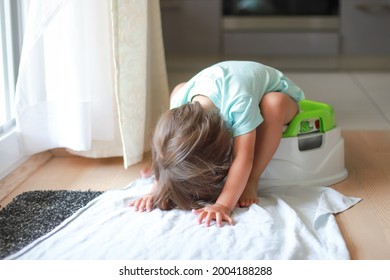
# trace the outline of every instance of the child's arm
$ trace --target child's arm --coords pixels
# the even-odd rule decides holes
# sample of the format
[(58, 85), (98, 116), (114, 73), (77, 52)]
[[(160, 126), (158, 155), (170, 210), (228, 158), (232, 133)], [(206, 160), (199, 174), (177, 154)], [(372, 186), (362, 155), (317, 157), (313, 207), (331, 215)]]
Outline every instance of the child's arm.
[(209, 226), (212, 220), (216, 220), (217, 226), (221, 226), (223, 219), (233, 225), (233, 221), (230, 216), (231, 212), (236, 205), (247, 183), (252, 167), (254, 154), (256, 135), (256, 129), (246, 134), (234, 138), (233, 143), (233, 161), (228, 173), (224, 188), (214, 205), (208, 206), (198, 210), (194, 210), (195, 214), (199, 214), (198, 223), (202, 223), (204, 221), (207, 226)]

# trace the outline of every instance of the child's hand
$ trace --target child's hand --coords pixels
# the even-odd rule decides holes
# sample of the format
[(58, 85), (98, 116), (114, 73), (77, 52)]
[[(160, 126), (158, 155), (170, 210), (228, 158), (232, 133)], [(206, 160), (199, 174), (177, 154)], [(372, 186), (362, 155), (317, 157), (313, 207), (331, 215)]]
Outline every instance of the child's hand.
[(222, 227), (222, 221), (226, 221), (231, 225), (233, 225), (233, 220), (230, 216), (230, 209), (225, 206), (216, 203), (216, 204), (204, 207), (204, 208), (193, 210), (193, 213), (199, 215), (197, 219), (198, 223), (200, 224), (204, 221), (206, 225), (206, 226), (210, 226), (211, 220), (215, 220), (218, 227)]
[(151, 194), (149, 194), (134, 200), (129, 203), (129, 207), (134, 206), (134, 211), (142, 212), (146, 211), (149, 212), (152, 210), (153, 206), (153, 195)]

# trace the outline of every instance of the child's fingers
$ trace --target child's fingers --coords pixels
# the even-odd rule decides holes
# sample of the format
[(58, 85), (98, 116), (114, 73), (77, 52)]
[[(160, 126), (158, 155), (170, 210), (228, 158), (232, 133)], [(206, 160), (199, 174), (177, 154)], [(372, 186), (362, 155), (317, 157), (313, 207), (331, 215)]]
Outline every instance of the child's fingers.
[(136, 198), (138, 199), (135, 199), (129, 202), (128, 207), (130, 207), (134, 206), (134, 207), (136, 210), (139, 206), (141, 198)]
[(141, 212), (143, 212), (145, 207), (144, 199), (142, 198), (140, 198), (136, 200), (134, 204), (134, 211)]
[(198, 209), (197, 212), (198, 212), (198, 216), (197, 220), (198, 224), (201, 224), (202, 223), (204, 218), (205, 218), (207, 214), (208, 213), (202, 210), (204, 209)]
[(233, 225), (234, 223), (232, 218), (226, 214), (225, 213), (217, 212), (216, 215), (216, 223), (218, 227), (222, 227), (222, 222), (225, 221), (229, 223), (229, 225)]
[(228, 222), (230, 225), (234, 225), (233, 219), (229, 216), (225, 214), (224, 215), (224, 220)]
[(206, 217), (205, 220), (205, 224), (208, 228), (210, 226), (211, 222), (213, 219), (215, 215), (214, 214), (216, 213), (208, 212)]
[(146, 208), (146, 200), (144, 197), (141, 201), (139, 206), (138, 209), (139, 212), (143, 212)]
[(138, 210), (140, 203), (140, 199), (138, 199), (136, 200), (135, 201), (133, 205), (134, 207), (134, 211), (138, 211)]
[(218, 227), (222, 227), (222, 220), (223, 222), (222, 214), (219, 212), (217, 212), (216, 215), (216, 224)]
[(207, 211), (207, 209), (203, 208), (201, 209), (193, 209), (192, 211), (193, 213), (198, 215), (197, 221), (199, 225), (200, 224), (204, 223), (207, 227), (211, 225), (211, 221), (215, 220), (218, 227), (222, 227), (223, 221), (225, 221), (232, 225), (234, 224), (233, 220), (230, 216), (225, 213), (221, 212)]
[(145, 211), (145, 210), (149, 212), (153, 209), (153, 197), (149, 195), (130, 201), (129, 205), (128, 205), (129, 207), (134, 206), (134, 211), (141, 212)]
[(149, 198), (148, 198), (146, 202), (146, 209), (149, 213), (152, 209), (153, 205), (153, 199)]

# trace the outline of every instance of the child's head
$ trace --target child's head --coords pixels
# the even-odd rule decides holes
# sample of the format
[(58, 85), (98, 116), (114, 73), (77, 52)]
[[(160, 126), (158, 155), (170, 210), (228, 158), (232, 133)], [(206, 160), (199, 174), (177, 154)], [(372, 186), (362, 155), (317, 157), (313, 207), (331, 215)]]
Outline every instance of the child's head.
[(222, 190), (224, 181), (231, 164), (231, 133), (218, 113), (205, 110), (199, 103), (195, 102), (186, 104), (165, 113), (160, 119), (157, 125), (153, 139), (152, 147), (153, 159), (153, 167), (158, 184), (156, 196), (154, 201), (156, 207), (166, 210), (176, 208), (188, 210), (201, 207), (203, 202), (214, 202)]

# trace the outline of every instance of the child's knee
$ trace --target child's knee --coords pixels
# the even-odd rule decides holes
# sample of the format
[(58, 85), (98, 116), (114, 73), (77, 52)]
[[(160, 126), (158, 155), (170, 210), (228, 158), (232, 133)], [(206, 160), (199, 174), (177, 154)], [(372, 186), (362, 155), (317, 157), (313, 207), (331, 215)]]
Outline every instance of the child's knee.
[(278, 122), (282, 123), (284, 120), (283, 107), (284, 107), (283, 103), (284, 103), (282, 95), (286, 95), (285, 94), (276, 92), (275, 93), (271, 92), (273, 93), (268, 93), (264, 95), (260, 104), (260, 107), (261, 113), (265, 121), (274, 122)]
[(291, 119), (295, 116), (298, 111), (298, 107), (296, 103), (292, 98), (285, 94), (280, 92), (272, 92), (264, 95), (260, 104), (260, 109), (263, 117), (265, 121), (283, 125), (291, 121)]

